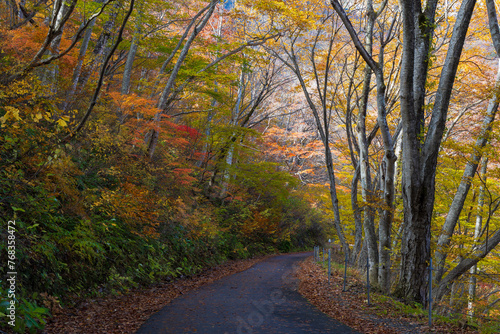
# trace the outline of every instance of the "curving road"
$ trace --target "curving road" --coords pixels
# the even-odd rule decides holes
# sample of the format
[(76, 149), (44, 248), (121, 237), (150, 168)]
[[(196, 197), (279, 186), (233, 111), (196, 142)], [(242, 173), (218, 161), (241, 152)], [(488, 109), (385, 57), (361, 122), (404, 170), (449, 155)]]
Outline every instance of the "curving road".
[(183, 333), (221, 334), (230, 333), (244, 334), (265, 333), (327, 333), (348, 334), (357, 333), (352, 329), (323, 314), (297, 292), (298, 281), (291, 275), (294, 265), (308, 257), (311, 253), (296, 253), (276, 256), (263, 261), (245, 271), (226, 277), (211, 284), (200, 288), (178, 298), (148, 319), (137, 332), (138, 334)]

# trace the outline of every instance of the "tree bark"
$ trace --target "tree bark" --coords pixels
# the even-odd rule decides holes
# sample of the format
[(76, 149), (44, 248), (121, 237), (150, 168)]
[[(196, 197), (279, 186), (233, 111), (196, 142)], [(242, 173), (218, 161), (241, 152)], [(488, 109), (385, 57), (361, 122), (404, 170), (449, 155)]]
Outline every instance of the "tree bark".
[(447, 216), (437, 243), (436, 258), (436, 282), (440, 282), (445, 270), (445, 263), (447, 255), (446, 249), (449, 245), (460, 215), (471, 186), (471, 182), (476, 173), (480, 161), (482, 156), (482, 150), (486, 145), (489, 139), (489, 135), (498, 109), (500, 96), (498, 88), (500, 88), (500, 65), (498, 70), (495, 94), (490, 101), (485, 118), (484, 118), (480, 134), (475, 144), (474, 151), (469, 159), (464, 171), (462, 178), (449, 209)]
[[(112, 31), (115, 25), (116, 18), (120, 9), (120, 1), (117, 1), (113, 7), (110, 14), (109, 19), (105, 22), (103, 26), (103, 30), (99, 36), (94, 47), (93, 52), (93, 58), (92, 65), (85, 71), (83, 76), (80, 81), (80, 89), (82, 89), (86, 86), (88, 81), (96, 69), (98, 69), (100, 65), (104, 60), (107, 48), (108, 42), (111, 37)], [(106, 4), (112, 1), (108, 1)]]
[(361, 190), (363, 202), (363, 227), (365, 235), (369, 265), (369, 278), (372, 285), (378, 284), (378, 274), (379, 258), (377, 240), (374, 223), (374, 211), (371, 205), (373, 198), (371, 175), (368, 151), (368, 142), (366, 136), (366, 114), (372, 74), (369, 65), (365, 69), (365, 73), (362, 96), (362, 102), (358, 113), (357, 126), (359, 154), (360, 178)]
[(433, 36), (437, 0), (426, 2), (426, 8), (422, 10), (420, 1), (402, 1), (403, 21), (403, 58), (401, 76), (400, 105), (403, 124), (403, 171), (402, 180), (405, 228), (402, 241), (400, 278), (397, 289), (397, 295), (407, 301), (415, 301), (426, 305), (428, 301), (426, 276), (421, 274), (427, 270), (431, 254), (430, 243), (430, 230), (435, 194), (435, 174), (439, 149), (445, 126), (447, 112), (452, 89), (465, 38), (476, 0), (464, 0), (460, 6), (446, 58), (441, 74), (432, 115), (426, 134), (424, 121), (425, 87), (429, 63), (430, 42)]
[(130, 48), (128, 53), (127, 58), (124, 69), (123, 77), (122, 81), (121, 94), (128, 94), (130, 90), (131, 78), (132, 71), (133, 65), (138, 48), (137, 35), (140, 32), (136, 32), (133, 37)]
[[(229, 125), (234, 127), (236, 125), (241, 113), (241, 110), (246, 89), (245, 72), (245, 67), (244, 63), (242, 66), (241, 73), (238, 85), (238, 90), (236, 102), (231, 114), (231, 119)], [(236, 142), (232, 141), (226, 155), (226, 165), (223, 171), (223, 178), (222, 187), (220, 195), (221, 198), (225, 197), (229, 183), (230, 175), (229, 169), (233, 162), (233, 155), (235, 147), (235, 143)], [(236, 137), (236, 133), (233, 132), (232, 137)]]

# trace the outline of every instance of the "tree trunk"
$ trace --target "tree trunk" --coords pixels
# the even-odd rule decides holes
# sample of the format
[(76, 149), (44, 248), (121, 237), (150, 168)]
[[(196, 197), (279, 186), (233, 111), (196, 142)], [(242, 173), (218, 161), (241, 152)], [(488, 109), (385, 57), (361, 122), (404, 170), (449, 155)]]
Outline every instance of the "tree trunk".
[[(238, 119), (241, 113), (241, 108), (246, 89), (245, 74), (245, 65), (243, 65), (241, 71), (240, 79), (239, 80), (237, 98), (236, 103), (232, 111), (231, 117), (230, 126), (236, 126)], [(223, 171), (223, 178), (222, 187), (220, 195), (221, 198), (225, 197), (229, 183), (230, 175), (229, 169), (233, 162), (233, 155), (235, 147), (235, 142), (231, 141), (226, 157), (226, 166)], [(232, 137), (236, 137), (236, 133), (233, 132)]]
[(435, 100), (433, 111), (426, 135), (424, 118), (425, 114), (425, 85), (428, 72), (430, 45), (433, 35), (437, 1), (428, 1), (423, 12), (420, 1), (402, 1), (403, 21), (403, 57), (401, 75), (400, 105), (403, 125), (403, 169), (402, 182), (405, 228), (402, 241), (400, 278), (397, 289), (397, 295), (405, 300), (428, 304), (426, 276), (421, 274), (427, 270), (431, 254), (430, 243), (430, 230), (435, 194), (435, 174), (439, 149), (444, 132), (449, 102), (465, 38), (476, 0), (464, 0), (460, 6), (446, 58), (443, 66)]
[(454, 197), (438, 240), (436, 254), (436, 282), (440, 282), (445, 270), (446, 250), (450, 243), (451, 239), (471, 186), (471, 181), (475, 175), (482, 156), (482, 150), (488, 142), (492, 124), (495, 118), (498, 109), (500, 94), (498, 90), (500, 87), (500, 66), (499, 66), (494, 97), (492, 97), (488, 106), (487, 113), (483, 121), (481, 132), (474, 146), (474, 151), (471, 155), (466, 166), (460, 183)]
[(133, 65), (138, 48), (137, 35), (140, 32), (136, 32), (133, 37), (130, 48), (128, 53), (127, 58), (124, 69), (123, 77), (122, 81), (121, 94), (128, 94), (130, 90), (131, 78), (132, 71)]
[(73, 71), (72, 84), (66, 96), (66, 99), (63, 106), (63, 111), (67, 112), (71, 106), (76, 90), (78, 82), (80, 77), (83, 64), (88, 47), (89, 43), (92, 33), (93, 27), (96, 21), (95, 17), (91, 21), (88, 26), (85, 34), (81, 44), (78, 58), (77, 63)]
[(488, 238), (482, 245), (478, 246), (476, 251), (468, 257), (459, 262), (441, 281), (438, 286), (433, 292), (433, 300), (437, 301), (442, 299), (450, 290), (453, 283), (456, 279), (465, 273), (493, 250), (500, 242), (500, 230), (497, 230), (492, 236)]
[(381, 287), (384, 292), (388, 293), (390, 288), (391, 248), (391, 234), (394, 211), (394, 198), (395, 190), (394, 186), (395, 172), (395, 165), (397, 157), (394, 151), (394, 144), (387, 121), (386, 98), (385, 100), (386, 90), (383, 73), (384, 59), (384, 41), (381, 41), (382, 45), (379, 51), (379, 67), (376, 73), (377, 91), (377, 102), (378, 116), (377, 120), (383, 140), (384, 146), (384, 156), (381, 171), (381, 176), (382, 182), (381, 187), (384, 206), (383, 207), (379, 225), (379, 261), (380, 265), (379, 272), (379, 282)]
[[(390, 267), (390, 253), (391, 247), (390, 236), (392, 225), (394, 201), (394, 183), (396, 158), (393, 141), (387, 121), (386, 88), (384, 81), (384, 56), (385, 36), (382, 37), (378, 64), (372, 57), (372, 48), (373, 30), (376, 19), (384, 10), (387, 3), (383, 2), (379, 10), (375, 13), (372, 0), (367, 1), (367, 11), (368, 23), (365, 44), (361, 43), (345, 11), (337, 0), (331, 0), (332, 6), (341, 18), (348, 31), (355, 46), (367, 65), (362, 96), (362, 106), (360, 110), (358, 121), (358, 142), (360, 154), (360, 163), (362, 190), (367, 190), (367, 183), (369, 175), (367, 157), (367, 147), (365, 124), (366, 107), (369, 91), (369, 84), (372, 70), (375, 74), (377, 86), (377, 106), (378, 114), (377, 123), (382, 135), (384, 146), (384, 159), (381, 176), (382, 180), (382, 190), (384, 205), (381, 216), (379, 228), (379, 234), (380, 248), (377, 255), (375, 268), (370, 273), (370, 281), (376, 282), (380, 278), (383, 290), (388, 291), (389, 287)], [(370, 258), (377, 254), (369, 248), (376, 247), (376, 238), (373, 223), (369, 227), (365, 216), (365, 236), (367, 240), (369, 262), (375, 262)], [(376, 279), (372, 278), (376, 274), (378, 269), (380, 272)], [(393, 37), (387, 36), (387, 40)], [(391, 34), (392, 27), (388, 33)], [(382, 267), (378, 268), (380, 262)], [(373, 232), (369, 230), (373, 227)]]
[(368, 156), (368, 142), (366, 136), (366, 113), (371, 80), (371, 70), (369, 66), (366, 66), (363, 86), (362, 101), (358, 115), (357, 124), (357, 130), (358, 134), (357, 138), (360, 151), (359, 161), (361, 190), (363, 202), (363, 226), (365, 234), (369, 264), (370, 265), (369, 272), (370, 283), (374, 285), (378, 284), (378, 262), (379, 258), (377, 240), (374, 223), (374, 211), (371, 206), (371, 202), (373, 197), (370, 167)]
[[(474, 234), (474, 244), (476, 244), (479, 240), (482, 228), (482, 216), (484, 204), (485, 190), (484, 184), (482, 184), (479, 189), (478, 201), (477, 206), (477, 211)], [(471, 319), (474, 315), (474, 304), (476, 296), (476, 282), (477, 264), (474, 264), (469, 271), (470, 275), (469, 279), (468, 298), (468, 314)], [(486, 174), (487, 168), (488, 158), (482, 158), (481, 169), (482, 180), (486, 183)]]
[[(162, 112), (168, 108), (171, 102), (172, 97), (172, 93), (179, 71), (187, 56), (192, 43), (196, 37), (204, 28), (213, 14), (218, 3), (218, 0), (211, 0), (210, 5), (201, 11), (207, 10), (202, 19), (194, 28), (188, 39), (187, 39), (171, 72), (168, 80), (163, 90), (159, 100), (157, 106), (161, 111), (155, 115), (154, 120), (157, 124), (159, 122)], [(158, 131), (152, 129), (152, 132), (148, 146), (148, 155), (150, 159), (153, 157), (158, 140)]]
[[(65, 22), (63, 22), (64, 15), (67, 15), (70, 8), (64, 1), (60, 0), (56, 0), (53, 4), (51, 24), (53, 29), (56, 31), (60, 31), (62, 33), (57, 34), (51, 42), (47, 52), (48, 56), (53, 56), (58, 54)], [(42, 83), (45, 87), (49, 87), (51, 94), (56, 94), (57, 90), (57, 79), (59, 71), (59, 66), (54, 62), (44, 68), (40, 69), (41, 73), (41, 79)]]
[(112, 9), (108, 20), (103, 24), (103, 30), (99, 36), (94, 47), (93, 54), (94, 59), (91, 64), (92, 64), (85, 72), (80, 82), (80, 89), (83, 89), (94, 72), (99, 68), (101, 63), (105, 60), (106, 50), (108, 47), (108, 42), (111, 37), (113, 29), (115, 25), (116, 18), (120, 9), (121, 1), (116, 1)]
[(357, 167), (351, 184), (351, 203), (355, 224), (355, 239), (354, 246), (352, 254), (350, 261), (354, 264), (361, 251), (363, 238), (362, 235), (363, 229), (361, 220), (360, 209), (358, 205), (358, 189), (359, 171)]
[[(450, 211), (443, 227), (443, 231), (438, 241), (438, 250), (437, 254), (439, 262), (439, 265), (437, 274), (438, 282), (440, 282), (444, 273), (446, 254), (443, 249), (448, 245), (457, 220), (463, 206), (467, 193), (470, 188), (470, 180), (475, 174), (480, 159), (482, 155), (480, 149), (473, 153), (465, 169), (463, 177), (451, 206)], [(488, 105), (487, 114), (484, 119), (480, 135), (476, 142), (476, 147), (483, 148), (487, 143), (491, 129), (491, 125), (495, 118), (498, 109), (500, 97), (499, 89), (500, 85), (500, 59), (497, 71), (495, 86), (494, 95), (490, 100)], [(486, 0), (489, 22), (489, 26), (493, 44), (495, 48), (498, 58), (500, 58), (500, 33), (497, 19), (495, 6), (493, 1)]]

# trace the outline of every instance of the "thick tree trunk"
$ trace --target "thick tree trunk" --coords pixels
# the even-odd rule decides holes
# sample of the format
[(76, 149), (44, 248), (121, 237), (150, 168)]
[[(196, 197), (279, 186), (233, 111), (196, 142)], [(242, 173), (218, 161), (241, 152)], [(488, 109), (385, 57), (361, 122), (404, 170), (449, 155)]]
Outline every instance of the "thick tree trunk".
[(475, 0), (464, 0), (456, 17), (456, 21), (446, 58), (442, 70), (432, 115), (426, 135), (424, 131), (425, 127), (424, 118), (425, 86), (429, 57), (429, 44), (432, 39), (436, 5), (438, 1), (428, 1), (423, 12), (420, 1), (402, 1), (403, 19), (403, 58), (401, 76), (401, 109), (403, 125), (403, 196), (405, 229), (402, 242), (400, 279), (397, 289), (397, 295), (408, 301), (415, 301), (426, 305), (428, 301), (426, 275), (421, 275), (427, 269), (431, 253), (430, 246), (430, 230), (435, 194), (435, 174), (439, 149), (445, 128), (446, 117), (452, 89), (465, 38), (475, 4)]

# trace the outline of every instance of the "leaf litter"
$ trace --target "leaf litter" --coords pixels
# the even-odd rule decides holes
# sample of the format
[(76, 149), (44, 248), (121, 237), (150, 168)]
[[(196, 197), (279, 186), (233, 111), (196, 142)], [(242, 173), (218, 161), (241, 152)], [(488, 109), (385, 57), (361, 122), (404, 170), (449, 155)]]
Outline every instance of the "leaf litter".
[(467, 334), (477, 334), (478, 331), (467, 327), (448, 323), (435, 324), (429, 329), (428, 318), (422, 315), (401, 314), (397, 309), (394, 303), (388, 298), (376, 298), (384, 301), (371, 302), (371, 306), (367, 305), (366, 285), (359, 278), (350, 276), (345, 292), (343, 292), (343, 273), (332, 269), (329, 286), (328, 281), (328, 273), (319, 265), (313, 262), (312, 258), (309, 258), (298, 266), (296, 274), (300, 281), (298, 291), (322, 312), (362, 333), (371, 334), (442, 333)]

